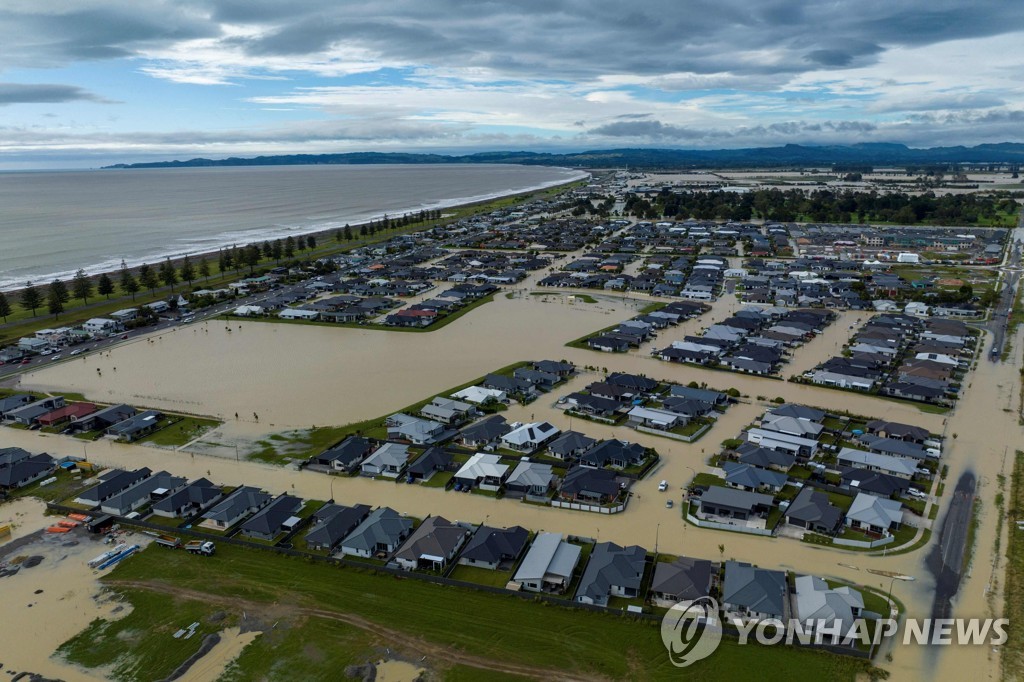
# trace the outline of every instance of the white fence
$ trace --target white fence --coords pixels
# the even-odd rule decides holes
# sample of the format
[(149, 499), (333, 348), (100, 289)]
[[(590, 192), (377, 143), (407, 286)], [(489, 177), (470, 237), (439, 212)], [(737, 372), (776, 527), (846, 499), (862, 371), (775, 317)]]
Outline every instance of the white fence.
[(700, 527), (744, 533), (763, 536), (771, 536), (774, 534), (772, 530), (757, 528), (751, 528), (744, 526), (710, 521), (697, 518), (691, 514), (687, 513), (686, 517), (689, 522)]
[(610, 507), (557, 500), (552, 500), (550, 505), (556, 508), (560, 508), (604, 514), (614, 514), (619, 513), (625, 510), (626, 506), (625, 502), (619, 504), (615, 506)]

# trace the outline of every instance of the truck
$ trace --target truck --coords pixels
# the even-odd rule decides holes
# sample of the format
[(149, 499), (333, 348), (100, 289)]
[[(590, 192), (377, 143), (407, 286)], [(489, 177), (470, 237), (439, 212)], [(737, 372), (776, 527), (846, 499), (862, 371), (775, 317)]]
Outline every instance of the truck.
[(179, 547), (181, 543), (179, 538), (169, 535), (157, 535), (155, 539), (156, 544), (173, 549), (175, 549)]
[(205, 556), (212, 556), (215, 552), (215, 546), (214, 542), (210, 541), (193, 540), (186, 543), (183, 547), (190, 553)]

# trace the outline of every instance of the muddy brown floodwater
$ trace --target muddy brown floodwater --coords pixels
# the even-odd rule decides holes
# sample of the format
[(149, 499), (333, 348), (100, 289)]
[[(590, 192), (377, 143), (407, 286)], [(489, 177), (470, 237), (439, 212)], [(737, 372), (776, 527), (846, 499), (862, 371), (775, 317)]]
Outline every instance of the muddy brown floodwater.
[[(221, 416), (260, 413), (260, 424), (230, 421), (223, 429), (234, 436), (260, 437), (287, 428), (344, 424), (379, 416), (513, 362), (531, 359), (570, 359), (581, 368), (590, 365), (683, 383), (694, 381), (719, 389), (734, 387), (749, 398), (730, 409), (701, 441), (691, 444), (576, 419), (571, 427), (595, 437), (617, 437), (657, 448), (663, 457), (658, 470), (636, 485), (626, 513), (610, 516), (560, 510), (416, 486), (397, 486), (361, 478), (333, 478), (334, 496), (341, 502), (387, 505), (413, 515), (439, 514), (448, 518), (576, 534), (654, 549), (656, 537), (659, 551), (716, 559), (729, 558), (850, 581), (886, 592), (890, 583), (866, 569), (893, 571), (916, 576), (916, 582), (896, 582), (892, 590), (911, 616), (928, 617), (935, 584), (922, 563), (929, 547), (893, 557), (826, 549), (793, 540), (752, 536), (697, 528), (683, 522), (679, 507), (666, 509), (665, 497), (678, 497), (695, 472), (706, 470), (706, 458), (764, 411), (762, 396), (915, 424), (947, 435), (943, 461), (949, 465), (949, 488), (969, 468), (977, 474), (983, 509), (976, 538), (976, 558), (953, 604), (954, 615), (981, 615), (1001, 608), (1001, 578), (991, 565), (996, 520), (992, 505), (998, 473), (1008, 473), (1008, 456), (1024, 436), (1017, 420), (1019, 360), (997, 365), (982, 359), (955, 411), (947, 415), (925, 414), (912, 405), (852, 393), (661, 362), (649, 356), (651, 345), (626, 354), (603, 354), (563, 346), (568, 341), (631, 316), (647, 301), (599, 295), (597, 304), (570, 304), (553, 290), (548, 297), (524, 295), (509, 300), (504, 294), (439, 331), (424, 334), (258, 323), (232, 323), (229, 333), (221, 321), (185, 327), (150, 344), (146, 339), (113, 350), (109, 357), (90, 357), (26, 375), (24, 387), (81, 391), (89, 398)], [(221, 483), (245, 483), (316, 500), (330, 497), (330, 480), (321, 474), (102, 440), (87, 445), (89, 458), (104, 465), (163, 469), (191, 477), (208, 476)], [(929, 679), (941, 668), (944, 676), (997, 676), (998, 655), (985, 647), (935, 649), (898, 645), (889, 650), (893, 660), (877, 659), (897, 679)], [(803, 371), (835, 354), (862, 313), (846, 313), (821, 336), (795, 351), (784, 376)], [(566, 430), (571, 420), (553, 405), (556, 399), (601, 376), (585, 371), (570, 384), (528, 406), (509, 409), (509, 420), (545, 419)], [(33, 432), (5, 430), (6, 444), (57, 454), (82, 455), (82, 442)], [(703, 317), (662, 333), (658, 347), (731, 314), (740, 304), (726, 295)], [(670, 492), (660, 494), (655, 487), (661, 478), (670, 482)]]

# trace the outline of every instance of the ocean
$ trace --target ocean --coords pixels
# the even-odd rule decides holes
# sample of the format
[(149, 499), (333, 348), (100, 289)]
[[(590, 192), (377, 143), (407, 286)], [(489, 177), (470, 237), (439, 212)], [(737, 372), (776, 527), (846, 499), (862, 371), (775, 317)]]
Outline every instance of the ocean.
[(582, 172), (563, 168), (508, 165), (355, 165), (323, 166), (244, 167), (0, 173), (0, 289), (18, 288), (30, 280), (41, 283), (70, 276), (81, 267), (91, 274), (117, 269), (122, 261), (131, 266), (253, 242), (332, 229), (377, 218), (451, 206), (559, 184), (585, 176)]

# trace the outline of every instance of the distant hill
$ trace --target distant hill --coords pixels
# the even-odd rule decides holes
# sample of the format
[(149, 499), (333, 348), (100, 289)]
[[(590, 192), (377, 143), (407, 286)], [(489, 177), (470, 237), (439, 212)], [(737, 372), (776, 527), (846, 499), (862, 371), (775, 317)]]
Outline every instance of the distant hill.
[(576, 167), (628, 167), (641, 168), (821, 166), (844, 165), (917, 165), (963, 163), (1024, 163), (1024, 144), (1016, 143), (983, 144), (972, 147), (957, 146), (914, 149), (901, 144), (867, 143), (847, 146), (807, 146), (791, 144), (780, 147), (703, 150), (627, 148), (559, 154), (518, 151), (489, 152), (455, 156), (425, 153), (361, 153), (279, 155), (213, 160), (205, 158), (115, 165), (104, 167), (110, 169), (171, 168), (234, 166), (404, 164), (514, 163), (519, 164)]

